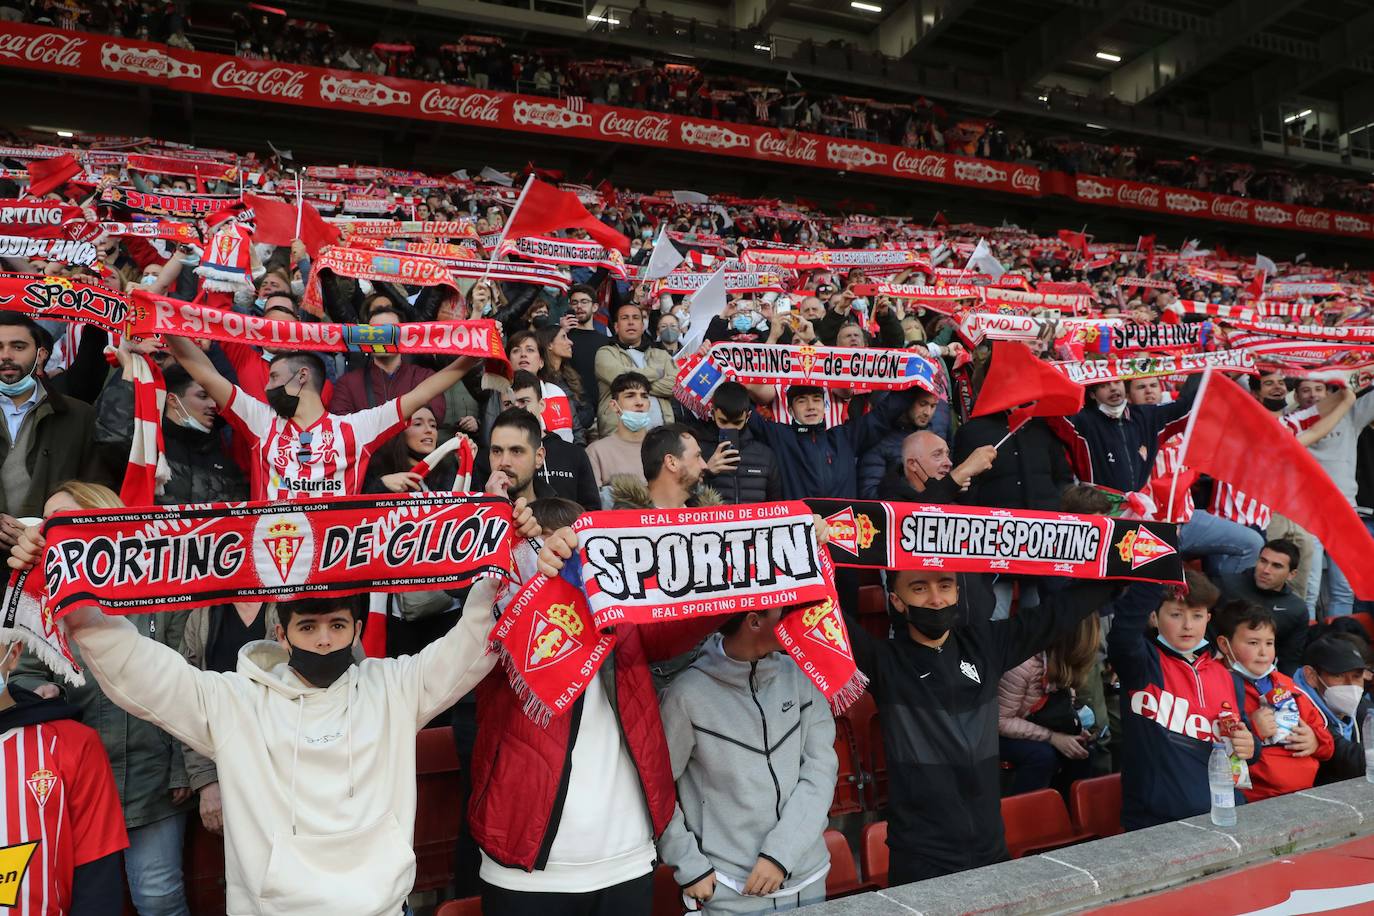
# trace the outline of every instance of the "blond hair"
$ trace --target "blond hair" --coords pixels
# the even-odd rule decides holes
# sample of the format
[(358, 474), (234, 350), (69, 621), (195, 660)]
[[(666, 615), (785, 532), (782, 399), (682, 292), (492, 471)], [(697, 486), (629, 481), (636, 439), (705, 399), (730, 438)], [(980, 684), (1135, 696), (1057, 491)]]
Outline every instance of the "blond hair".
[(64, 492), (83, 509), (118, 509), (125, 507), (118, 494), (104, 485), (76, 480), (71, 480), (63, 483), (54, 489), (53, 494)]

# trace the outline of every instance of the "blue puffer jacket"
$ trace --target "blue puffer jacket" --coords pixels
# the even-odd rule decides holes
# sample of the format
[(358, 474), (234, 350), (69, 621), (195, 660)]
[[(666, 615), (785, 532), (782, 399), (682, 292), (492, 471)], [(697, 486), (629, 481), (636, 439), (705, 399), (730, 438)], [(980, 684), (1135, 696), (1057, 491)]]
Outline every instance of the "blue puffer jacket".
[(822, 424), (812, 427), (772, 422), (752, 412), (747, 428), (775, 451), (782, 476), (784, 498), (791, 500), (811, 497), (858, 498), (857, 460), (859, 455), (874, 447), (909, 410), (915, 399), (917, 390), (913, 388), (905, 391), (874, 395), (868, 412), (841, 425), (826, 430)]
[[(902, 445), (907, 437), (919, 429), (904, 415), (897, 423), (894, 428), (881, 438), (875, 447), (863, 453), (859, 461), (858, 473), (859, 499), (879, 499), (878, 492), (879, 486), (887, 471), (900, 465), (902, 460)], [(940, 399), (927, 429), (952, 444), (952, 415), (947, 401)]]

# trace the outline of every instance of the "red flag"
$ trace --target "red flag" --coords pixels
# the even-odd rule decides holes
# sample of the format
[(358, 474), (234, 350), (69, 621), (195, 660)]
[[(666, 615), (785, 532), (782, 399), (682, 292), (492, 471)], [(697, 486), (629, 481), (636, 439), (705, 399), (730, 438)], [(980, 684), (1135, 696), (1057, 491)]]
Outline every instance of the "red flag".
[(608, 248), (613, 248), (624, 254), (629, 254), (629, 239), (595, 218), (588, 212), (574, 193), (561, 191), (531, 177), (506, 225), (504, 237), (512, 239), (538, 235), (562, 229), (578, 228), (586, 230), (591, 237)]
[(1250, 297), (1257, 301), (1263, 299), (1264, 287), (1267, 274), (1262, 270), (1258, 270), (1247, 288), (1247, 291)]
[(1058, 238), (1067, 245), (1070, 249), (1078, 251), (1085, 257), (1088, 252), (1088, 236), (1084, 233), (1060, 229), (1057, 234)]
[(1374, 540), (1324, 469), (1298, 440), (1286, 430), (1241, 386), (1220, 373), (1206, 372), (1185, 432), (1179, 463), (1228, 483), (1309, 531), (1325, 548), (1361, 599), (1374, 598), (1374, 567), (1367, 559), (1374, 555)]
[(949, 223), (942, 211), (938, 211), (931, 223), (932, 228), (943, 228), (948, 227)]
[(65, 185), (70, 179), (81, 173), (81, 167), (72, 154), (64, 154), (55, 158), (34, 160), (27, 166), (30, 180), (27, 193), (35, 197), (42, 197)]
[(1076, 413), (1083, 407), (1083, 388), (1048, 364), (1036, 358), (1027, 346), (1018, 342), (999, 341), (994, 343), (991, 363), (971, 415), (977, 417), (1010, 410), (1009, 427), (1014, 430), (1033, 417), (1058, 417)]
[[(297, 236), (297, 207), (281, 201), (254, 195), (244, 195), (244, 203), (253, 209), (255, 224), (254, 240), (260, 243), (274, 245), (290, 245)], [(339, 242), (340, 234), (338, 228), (326, 222), (312, 205), (306, 203), (301, 206), (299, 217), (299, 235), (311, 257), (316, 257), (321, 247)]]

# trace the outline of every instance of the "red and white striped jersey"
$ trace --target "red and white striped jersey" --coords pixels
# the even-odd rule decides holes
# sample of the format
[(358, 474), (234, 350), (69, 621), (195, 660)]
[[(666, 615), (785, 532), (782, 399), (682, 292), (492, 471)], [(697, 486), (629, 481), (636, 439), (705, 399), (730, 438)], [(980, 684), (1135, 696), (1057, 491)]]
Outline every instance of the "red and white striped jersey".
[[(848, 421), (850, 400), (833, 397), (827, 391), (824, 396), (825, 406), (825, 425), (827, 429), (842, 425)], [(776, 422), (790, 424), (792, 419), (786, 400), (787, 384), (778, 383), (773, 386), (777, 394), (771, 405), (773, 418)]]
[[(1238, 523), (1266, 531), (1272, 521), (1272, 513), (1269, 508), (1223, 481), (1215, 481), (1210, 509), (1213, 515)], [(1319, 421), (1321, 416), (1317, 407), (1313, 406), (1278, 417), (1281, 424), (1296, 436)]]
[(223, 413), (227, 422), (251, 444), (251, 498), (255, 500), (292, 500), (360, 494), (368, 462), (375, 448), (405, 425), (398, 399), (348, 415), (325, 414), (307, 429), (301, 429), (291, 420), (283, 420), (267, 405), (235, 386)]
[(107, 755), (94, 730), (70, 719), (55, 720), (17, 727), (0, 734), (0, 866), (0, 911), (17, 916), (65, 916), (70, 910), (74, 869), (128, 847), (123, 815)]

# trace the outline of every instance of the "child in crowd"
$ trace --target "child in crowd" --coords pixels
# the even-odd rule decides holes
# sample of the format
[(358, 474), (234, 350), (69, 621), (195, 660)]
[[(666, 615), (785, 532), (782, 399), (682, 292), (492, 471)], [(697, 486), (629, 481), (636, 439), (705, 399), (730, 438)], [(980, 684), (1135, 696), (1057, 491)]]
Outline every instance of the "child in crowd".
[(1320, 761), (1330, 760), (1335, 746), (1322, 713), (1289, 677), (1278, 671), (1275, 665), (1277, 624), (1271, 610), (1245, 602), (1237, 601), (1226, 604), (1217, 616), (1217, 647), (1244, 691), (1244, 712), (1253, 726), (1257, 742), (1265, 749), (1261, 758), (1248, 769), (1253, 787), (1242, 791), (1249, 802), (1314, 786)]
[[(1122, 769), (1122, 827), (1132, 830), (1205, 813), (1211, 808), (1207, 765), (1215, 742), (1229, 736), (1236, 755), (1253, 765), (1258, 749), (1244, 716), (1244, 691), (1232, 679), (1226, 667), (1208, 650), (1205, 636), (1211, 609), (1219, 598), (1219, 591), (1202, 573), (1185, 569), (1185, 588), (1165, 591), (1157, 609), (1144, 618), (1131, 603), (1117, 611), (1108, 639), (1108, 658), (1121, 679), (1123, 706), (1121, 712), (1126, 749)], [(1233, 726), (1223, 724), (1225, 705), (1230, 704)], [(1158, 585), (1135, 585), (1139, 588), (1161, 589)]]

